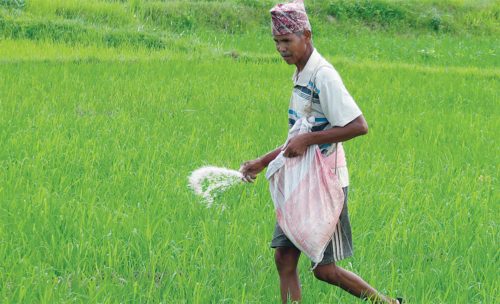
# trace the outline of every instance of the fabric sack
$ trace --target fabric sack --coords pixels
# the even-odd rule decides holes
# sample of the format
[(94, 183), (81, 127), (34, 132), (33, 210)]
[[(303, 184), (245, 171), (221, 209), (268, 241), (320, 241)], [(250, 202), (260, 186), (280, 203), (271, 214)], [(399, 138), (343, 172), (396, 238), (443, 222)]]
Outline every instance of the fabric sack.
[[(303, 156), (291, 158), (284, 157), (282, 152), (268, 166), (266, 177), (269, 182), (270, 192), (274, 203), (277, 221), (284, 233), (297, 248), (317, 264), (323, 259), (324, 252), (335, 231), (336, 225), (343, 207), (344, 195), (338, 178), (323, 157), (317, 145), (310, 145)], [(305, 118), (299, 118), (289, 132), (286, 144), (290, 139), (299, 134), (310, 132), (312, 126), (310, 122), (314, 122), (314, 117), (309, 117), (309, 121)]]

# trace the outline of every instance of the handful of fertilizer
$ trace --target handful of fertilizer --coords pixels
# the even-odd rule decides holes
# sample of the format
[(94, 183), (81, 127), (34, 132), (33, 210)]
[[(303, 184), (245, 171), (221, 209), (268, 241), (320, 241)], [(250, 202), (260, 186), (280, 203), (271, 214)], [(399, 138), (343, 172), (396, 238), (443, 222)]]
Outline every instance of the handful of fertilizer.
[(222, 192), (234, 185), (242, 182), (243, 175), (238, 171), (226, 168), (210, 166), (205, 166), (193, 171), (189, 177), (189, 185), (196, 194), (202, 197), (209, 207), (212, 205), (217, 194)]

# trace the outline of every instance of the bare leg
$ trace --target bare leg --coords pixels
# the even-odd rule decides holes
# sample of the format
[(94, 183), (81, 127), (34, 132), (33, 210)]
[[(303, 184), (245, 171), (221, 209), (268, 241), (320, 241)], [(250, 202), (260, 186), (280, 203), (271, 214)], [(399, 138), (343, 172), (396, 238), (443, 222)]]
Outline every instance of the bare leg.
[(297, 302), (301, 300), (301, 294), (300, 283), (297, 271), (297, 266), (300, 255), (300, 251), (298, 249), (290, 247), (280, 247), (275, 249), (275, 261), (277, 269), (279, 274), (280, 280), (280, 287), (282, 303), (287, 303), (289, 297), (292, 302)]
[(361, 278), (355, 274), (340, 267), (335, 265), (335, 263), (324, 265), (318, 265), (314, 270), (315, 277), (330, 284), (340, 287), (353, 295), (363, 299), (368, 299), (373, 303), (384, 303), (397, 304), (398, 301), (381, 294), (367, 283)]

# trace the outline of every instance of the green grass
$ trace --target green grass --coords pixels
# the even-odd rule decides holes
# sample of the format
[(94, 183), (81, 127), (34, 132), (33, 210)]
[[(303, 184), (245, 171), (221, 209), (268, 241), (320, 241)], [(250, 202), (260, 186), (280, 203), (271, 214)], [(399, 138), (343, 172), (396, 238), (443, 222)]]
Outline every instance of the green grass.
[[(290, 69), (279, 63), (258, 64), (224, 59), (213, 61), (90, 62), (72, 63), (14, 63), (1, 65), (0, 93), (2, 140), (0, 186), (2, 214), (2, 298), (6, 301), (69, 301), (112, 302), (118, 301), (211, 302), (263, 302), (278, 298), (272, 256), (268, 243), (274, 219), (266, 183), (262, 179), (254, 186), (239, 187), (222, 196), (217, 204), (227, 204), (226, 210), (204, 208), (186, 187), (186, 178), (190, 171), (206, 163), (237, 168), (241, 161), (254, 157), (280, 144), (286, 133), (286, 111)], [(356, 256), (343, 265), (360, 273), (376, 286), (393, 294), (403, 294), (415, 302), (465, 303), (495, 300), (498, 289), (496, 282), (498, 218), (495, 209), (499, 150), (490, 143), (498, 127), (498, 75), (403, 69), (337, 64), (339, 69), (370, 123), (370, 135), (346, 144), (352, 177), (351, 206)], [(349, 296), (313, 280), (303, 260), (301, 272), (307, 304), (336, 300), (346, 303), (354, 301)]]
[[(218, 197), (213, 208), (206, 209), (187, 187), (187, 175), (203, 164), (238, 168), (241, 162), (258, 156), (283, 143), (287, 130), (286, 114), (293, 70), (277, 58), (267, 28), (229, 34), (201, 22), (191, 32), (141, 21), (148, 7), (180, 6), (178, 2), (138, 1), (86, 1), (80, 6), (74, 1), (32, 1), (18, 8), (13, 1), (0, 2), (0, 129), (0, 302), (5, 303), (275, 303), (279, 302), (278, 280), (269, 243), (275, 220), (266, 180), (261, 176), (254, 185), (239, 185)], [(500, 128), (498, 40), (487, 27), (480, 31), (459, 24), (444, 32), (408, 26), (408, 33), (386, 26), (372, 26), (378, 20), (349, 14), (352, 26), (339, 19), (334, 33), (319, 25), (314, 44), (335, 65), (369, 122), (370, 134), (345, 143), (351, 178), (349, 197), (355, 256), (339, 264), (357, 273), (384, 293), (404, 296), (411, 303), (498, 303), (498, 184), (500, 152), (494, 141)], [(359, 303), (351, 295), (315, 280), (304, 257), (299, 263), (305, 303)], [(404, 5), (424, 11), (432, 7), (447, 12), (481, 5), (473, 1), (411, 1)], [(196, 8), (242, 6), (251, 14), (268, 7), (268, 2), (244, 1), (230, 2), (190, 3)], [(336, 1), (347, 7), (366, 8), (367, 1)], [(372, 2), (393, 9), (395, 1)], [(493, 2), (485, 1), (483, 12), (492, 12)], [(321, 1), (311, 1), (311, 10), (323, 7)], [(497, 20), (487, 17), (484, 24)], [(105, 37), (116, 37), (112, 44)]]
[[(67, 0), (35, 0), (31, 1), (3, 0), (0, 5), (8, 9), (21, 11), (28, 15), (58, 18), (76, 19), (87, 23), (102, 23), (115, 26), (143, 24), (153, 27), (178, 31), (188, 31), (205, 28), (233, 33), (239, 33), (251, 31), (258, 27), (268, 27), (268, 9), (275, 3), (271, 1), (244, 0), (234, 1), (143, 1), (139, 0), (121, 1), (109, 1), (89, 0), (85, 1)], [(498, 33), (500, 5), (493, 0), (473, 1), (440, 1), (362, 0), (339, 0), (335, 1), (306, 1), (307, 9), (311, 14), (313, 25), (339, 24), (348, 27), (361, 25), (371, 28), (400, 31), (405, 32), (409, 30), (460, 33), (468, 32), (481, 33), (487, 32)], [(15, 3), (27, 3), (22, 6)]]

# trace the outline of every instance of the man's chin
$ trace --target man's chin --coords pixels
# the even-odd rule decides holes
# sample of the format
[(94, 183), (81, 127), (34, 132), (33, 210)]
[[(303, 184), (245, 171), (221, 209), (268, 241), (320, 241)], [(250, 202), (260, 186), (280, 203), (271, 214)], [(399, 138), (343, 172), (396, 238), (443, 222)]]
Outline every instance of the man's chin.
[(285, 62), (290, 65), (294, 64), (293, 59), (294, 58), (288, 57), (282, 57)]

